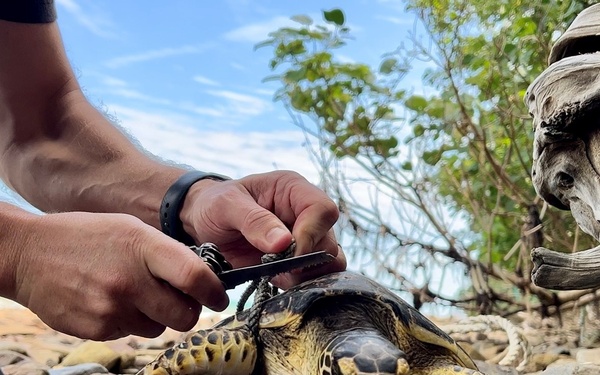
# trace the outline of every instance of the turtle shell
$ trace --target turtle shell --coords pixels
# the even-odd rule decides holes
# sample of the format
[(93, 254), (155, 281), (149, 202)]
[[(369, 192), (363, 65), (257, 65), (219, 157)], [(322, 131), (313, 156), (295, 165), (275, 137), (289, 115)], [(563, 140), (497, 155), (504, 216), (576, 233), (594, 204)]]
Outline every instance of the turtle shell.
[[(456, 343), (451, 337), (435, 325), (418, 311), (389, 290), (361, 274), (347, 271), (327, 275), (298, 285), (264, 302), (260, 322), (260, 329), (282, 328), (303, 318), (303, 313), (319, 300), (335, 296), (359, 296), (356, 303), (364, 303), (365, 299), (372, 303), (386, 304), (393, 313), (392, 318), (397, 319), (410, 334), (422, 342), (443, 347), (456, 354), (465, 365), (476, 368), (469, 356)], [(245, 324), (250, 313), (246, 310), (219, 323), (214, 327), (235, 327)], [(327, 310), (322, 312), (327, 315)]]
[(600, 50), (600, 4), (595, 4), (583, 10), (578, 15), (562, 36), (555, 43), (551, 51), (549, 59), (549, 65), (566, 57), (587, 53), (596, 52)]

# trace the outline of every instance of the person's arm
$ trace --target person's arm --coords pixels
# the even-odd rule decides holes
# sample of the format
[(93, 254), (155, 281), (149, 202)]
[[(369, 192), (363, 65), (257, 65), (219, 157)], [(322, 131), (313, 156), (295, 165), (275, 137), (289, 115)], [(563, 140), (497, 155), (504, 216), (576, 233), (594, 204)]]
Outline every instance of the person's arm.
[(56, 22), (43, 24), (24, 24), (0, 21), (0, 129), (2, 133), (0, 140), (0, 177), (32, 204), (44, 211), (64, 211), (121, 212), (133, 215), (159, 229), (158, 209), (165, 191), (184, 171), (155, 162), (142, 153), (85, 99), (66, 57)]
[[(0, 141), (0, 176), (32, 204), (45, 211), (68, 211), (119, 212), (133, 215), (160, 229), (159, 210), (161, 201), (166, 191), (184, 171), (152, 160), (140, 151), (87, 101), (80, 89), (66, 57), (56, 22), (45, 24), (20, 24), (0, 21), (0, 130), (3, 135)], [(299, 254), (322, 249), (338, 254), (337, 242), (329, 230), (338, 218), (337, 207), (325, 194), (296, 173), (275, 172), (257, 177), (251, 176), (235, 181), (219, 182), (203, 180), (194, 184), (184, 202), (181, 214), (184, 228), (198, 243), (210, 241), (222, 245), (236, 266), (259, 261), (260, 252), (278, 252), (284, 250), (294, 236)], [(345, 260), (340, 259), (332, 269), (345, 268)]]
[(202, 304), (221, 311), (228, 303), (220, 280), (199, 258), (184, 245), (164, 235), (131, 215), (86, 213), (82, 212), (36, 215), (0, 201), (0, 295), (14, 300), (29, 308), (51, 327), (71, 335), (98, 340), (113, 339), (130, 334), (153, 336), (160, 334), (166, 326), (181, 330), (191, 329), (196, 323)]
[[(226, 307), (227, 297), (217, 276), (186, 246), (160, 233), (158, 210), (165, 190), (185, 171), (158, 163), (144, 155), (84, 98), (66, 57), (56, 23), (25, 24), (0, 20), (0, 178), (36, 207), (47, 212), (65, 212), (39, 216), (0, 202), (0, 295), (13, 299), (31, 309), (53, 328), (73, 335), (100, 340), (118, 337), (132, 333), (147, 336), (156, 336), (167, 326), (182, 330), (191, 329), (203, 304), (218, 310)], [(101, 212), (95, 214), (68, 211)]]
[[(216, 275), (186, 246), (160, 232), (159, 208), (166, 191), (185, 171), (153, 160), (138, 149), (88, 102), (81, 91), (64, 52), (57, 24), (22, 24), (0, 21), (0, 177), (28, 201), (43, 211), (60, 213), (37, 216), (0, 203), (0, 228), (12, 228), (0, 238), (0, 295), (15, 299), (30, 308), (52, 327), (74, 335), (96, 339), (114, 338), (131, 333), (154, 336), (166, 325), (189, 330), (202, 305), (223, 310), (228, 299)], [(323, 249), (337, 256), (336, 261), (311, 273), (297, 273), (292, 277), (278, 277), (279, 285), (289, 286), (316, 274), (344, 269), (346, 263), (331, 229), (338, 216), (337, 206), (323, 192), (294, 172), (273, 172), (224, 182), (202, 180), (194, 184), (183, 201), (180, 217), (184, 229), (197, 242), (215, 242), (235, 266), (259, 262), (261, 253), (283, 251), (295, 237), (298, 254)]]

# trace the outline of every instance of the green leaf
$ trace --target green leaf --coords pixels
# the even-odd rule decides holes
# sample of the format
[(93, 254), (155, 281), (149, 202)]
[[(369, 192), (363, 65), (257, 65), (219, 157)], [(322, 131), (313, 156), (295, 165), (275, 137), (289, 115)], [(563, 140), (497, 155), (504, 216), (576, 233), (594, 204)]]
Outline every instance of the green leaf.
[(291, 19), (292, 20), (298, 23), (306, 26), (310, 26), (313, 22), (312, 18), (306, 15), (294, 15), (296, 16), (292, 16)]
[(296, 83), (305, 78), (306, 74), (306, 69), (304, 68), (299, 68), (301, 69), (287, 71), (284, 76), (287, 81)]
[(415, 137), (419, 137), (423, 135), (424, 134), (426, 129), (425, 128), (423, 125), (419, 124), (417, 124), (413, 129), (413, 135), (414, 133)]
[(380, 73), (385, 74), (390, 74), (394, 69), (397, 65), (397, 59), (393, 58), (388, 58), (382, 62), (379, 69)]
[(268, 82), (277, 81), (281, 80), (281, 75), (270, 75), (265, 77), (260, 81), (264, 83)]
[(258, 50), (257, 49), (272, 45), (275, 41), (274, 39), (268, 39), (263, 41), (262, 41), (256, 44), (255, 43), (254, 50)]
[(462, 64), (465, 65), (469, 65), (474, 60), (475, 56), (472, 54), (467, 54), (463, 56)]
[(419, 112), (423, 111), (427, 105), (427, 101), (424, 97), (416, 95), (409, 97), (404, 103), (406, 107), (412, 110)]
[(333, 23), (339, 26), (343, 26), (345, 21), (345, 17), (342, 10), (336, 8), (329, 11), (323, 11), (323, 15), (325, 20), (331, 23)]
[(439, 162), (442, 156), (442, 151), (440, 150), (434, 150), (432, 151), (427, 151), (423, 152), (422, 157), (425, 162), (426, 163), (433, 166)]

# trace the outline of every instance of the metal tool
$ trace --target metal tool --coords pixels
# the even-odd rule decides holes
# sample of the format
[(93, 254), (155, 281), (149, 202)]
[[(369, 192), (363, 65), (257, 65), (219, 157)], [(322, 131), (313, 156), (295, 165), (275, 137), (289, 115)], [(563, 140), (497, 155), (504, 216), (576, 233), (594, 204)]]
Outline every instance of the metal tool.
[(233, 269), (230, 263), (226, 261), (222, 254), (219, 251), (217, 246), (211, 243), (205, 243), (198, 247), (194, 246), (190, 248), (210, 266), (223, 283), (226, 289), (232, 289), (245, 282), (257, 279), (264, 276), (273, 276), (296, 269), (318, 265), (330, 262), (336, 258), (325, 251), (320, 251), (269, 262), (251, 266)]

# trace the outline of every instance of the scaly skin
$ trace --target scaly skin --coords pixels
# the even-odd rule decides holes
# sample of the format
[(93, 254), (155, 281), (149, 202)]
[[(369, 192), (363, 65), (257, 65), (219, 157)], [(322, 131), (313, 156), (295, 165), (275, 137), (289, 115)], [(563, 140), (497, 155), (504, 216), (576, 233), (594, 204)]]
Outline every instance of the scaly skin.
[(175, 375), (180, 374), (217, 375), (482, 375), (473, 361), (451, 338), (409, 305), (390, 292), (360, 275), (345, 272), (321, 277), (270, 299), (260, 306), (262, 313), (259, 324), (259, 336), (257, 341), (248, 328), (250, 318), (249, 311), (242, 312), (219, 323), (215, 327), (192, 334), (185, 342), (170, 349), (146, 367), (145, 375)]
[(190, 335), (186, 340), (161, 354), (153, 361), (147, 365), (140, 374), (151, 375), (195, 374), (210, 375), (228, 375), (251, 374), (254, 368), (257, 357), (257, 349), (249, 331), (244, 326), (237, 328), (221, 328), (200, 330)]

